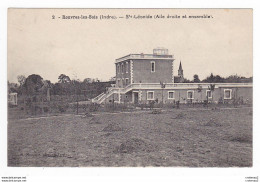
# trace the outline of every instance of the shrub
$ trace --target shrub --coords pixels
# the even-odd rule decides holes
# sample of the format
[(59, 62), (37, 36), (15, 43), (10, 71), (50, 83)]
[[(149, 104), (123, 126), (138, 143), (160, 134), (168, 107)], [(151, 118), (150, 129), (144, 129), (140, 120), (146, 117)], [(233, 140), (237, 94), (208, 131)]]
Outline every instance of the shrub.
[(125, 104), (117, 104), (116, 107), (117, 110), (122, 111), (127, 109), (127, 105)]
[(108, 103), (106, 104), (105, 105), (105, 111), (110, 112), (119, 111), (123, 111), (129, 109), (131, 109), (130, 105), (129, 105), (126, 103), (121, 104), (115, 103)]
[(91, 103), (89, 106), (89, 112), (94, 112), (98, 110), (100, 106), (99, 104), (95, 103)]
[(69, 105), (67, 104), (61, 104), (58, 106), (58, 110), (62, 113), (62, 112), (66, 112), (67, 108), (68, 110)]
[(88, 106), (87, 104), (82, 104), (81, 106), (86, 113)]
[(105, 111), (109, 111), (112, 112), (116, 110), (116, 104), (114, 103), (107, 103), (106, 105), (105, 103), (104, 109), (105, 107)]
[(49, 112), (49, 108), (47, 107), (43, 107), (43, 111), (46, 113), (47, 112)]
[(32, 103), (31, 98), (27, 98), (25, 102), (26, 104), (26, 106), (31, 107), (32, 105)]

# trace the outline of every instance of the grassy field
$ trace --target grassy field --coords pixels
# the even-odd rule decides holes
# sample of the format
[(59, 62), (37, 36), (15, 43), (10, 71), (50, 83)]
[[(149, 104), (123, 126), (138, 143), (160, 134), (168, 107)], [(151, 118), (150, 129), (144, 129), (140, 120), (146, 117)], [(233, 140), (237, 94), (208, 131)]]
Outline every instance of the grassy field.
[(238, 108), (236, 109), (198, 110), (194, 109), (177, 110), (165, 111), (160, 114), (152, 114), (151, 111), (124, 113), (101, 113), (84, 117), (72, 115), (55, 116), (43, 118), (25, 119), (18, 119), (13, 116), (11, 111), (9, 111), (8, 129), (8, 166), (73, 166), (156, 166), (209, 167), (230, 167), (234, 166), (245, 167), (252, 166), (252, 108)]

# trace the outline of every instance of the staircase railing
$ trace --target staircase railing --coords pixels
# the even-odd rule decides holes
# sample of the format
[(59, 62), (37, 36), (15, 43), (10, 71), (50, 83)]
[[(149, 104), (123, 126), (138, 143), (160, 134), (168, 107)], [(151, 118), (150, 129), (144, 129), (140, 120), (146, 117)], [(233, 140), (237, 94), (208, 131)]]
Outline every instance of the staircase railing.
[(103, 92), (97, 96), (96, 97), (92, 99), (92, 102), (98, 101), (99, 99), (105, 95), (105, 93)]
[(118, 89), (113, 89), (115, 88), (108, 90), (104, 96), (105, 97), (103, 97), (99, 99), (98, 103), (103, 103), (101, 102), (105, 101), (105, 99), (109, 98), (111, 95), (118, 92)]

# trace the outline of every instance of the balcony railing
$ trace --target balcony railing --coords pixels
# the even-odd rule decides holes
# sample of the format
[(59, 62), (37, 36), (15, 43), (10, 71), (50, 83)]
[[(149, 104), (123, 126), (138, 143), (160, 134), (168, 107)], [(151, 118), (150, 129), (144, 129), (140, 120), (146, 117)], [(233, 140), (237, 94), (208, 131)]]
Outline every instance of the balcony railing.
[[(105, 99), (109, 98), (112, 94), (119, 93), (124, 94), (134, 89), (138, 90), (139, 89), (161, 89), (161, 84), (159, 83), (132, 83), (134, 84), (127, 85), (127, 86), (123, 88), (115, 87), (109, 87), (105, 93), (102, 93), (93, 99), (92, 98), (92, 102), (102, 103)], [(253, 87), (253, 84), (251, 83), (166, 83), (166, 85), (164, 89), (197, 89), (199, 85), (200, 86), (203, 88), (207, 88), (211, 85), (209, 84), (215, 84), (215, 88), (224, 87)]]
[[(199, 87), (200, 86), (203, 88), (207, 88), (211, 85), (209, 84), (214, 84), (215, 86), (215, 88), (224, 87), (251, 87), (254, 85), (251, 83), (166, 83), (165, 89), (195, 89)], [(161, 88), (161, 84), (159, 83), (134, 83), (127, 86), (123, 88), (118, 88), (117, 92), (118, 91), (125, 93), (133, 89), (157, 89)]]
[(130, 59), (173, 59), (173, 56), (171, 55), (162, 55), (146, 54), (129, 54), (129, 55), (116, 59), (116, 62), (119, 62)]

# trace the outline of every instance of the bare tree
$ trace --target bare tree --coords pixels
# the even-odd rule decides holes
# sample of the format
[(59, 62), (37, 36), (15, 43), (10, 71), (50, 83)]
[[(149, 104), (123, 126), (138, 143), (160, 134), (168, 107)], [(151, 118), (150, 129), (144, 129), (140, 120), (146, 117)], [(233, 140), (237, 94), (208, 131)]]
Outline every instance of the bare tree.
[[(211, 91), (212, 97), (212, 103), (213, 101), (213, 95), (215, 88), (215, 84), (209, 84), (211, 85), (207, 88)], [(208, 100), (208, 93), (207, 95), (207, 102)]]
[(161, 86), (162, 90), (162, 107), (163, 105), (163, 101), (164, 97), (163, 93), (165, 86), (166, 88), (166, 84), (164, 84), (164, 83), (160, 81)]

